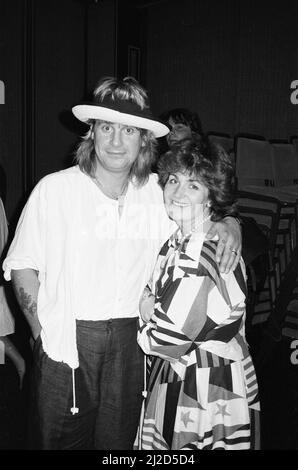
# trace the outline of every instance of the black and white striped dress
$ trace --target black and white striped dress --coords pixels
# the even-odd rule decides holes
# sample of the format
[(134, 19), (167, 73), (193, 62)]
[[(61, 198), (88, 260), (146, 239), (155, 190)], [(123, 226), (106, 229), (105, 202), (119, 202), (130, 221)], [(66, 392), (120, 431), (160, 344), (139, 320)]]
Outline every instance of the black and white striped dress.
[(235, 271), (227, 274), (220, 273), (215, 259), (216, 241), (205, 240), (204, 234), (195, 234), (182, 240), (177, 231), (162, 248), (158, 258), (153, 279), (153, 290), (156, 296), (155, 311), (149, 323), (142, 324), (139, 331), (138, 340), (145, 353), (151, 355), (151, 368), (140, 442), (140, 449), (203, 449), (207, 450), (216, 449), (238, 450), (259, 448), (259, 410), (258, 387), (254, 368), (245, 338), (244, 324), (245, 318), (246, 274), (242, 259)]

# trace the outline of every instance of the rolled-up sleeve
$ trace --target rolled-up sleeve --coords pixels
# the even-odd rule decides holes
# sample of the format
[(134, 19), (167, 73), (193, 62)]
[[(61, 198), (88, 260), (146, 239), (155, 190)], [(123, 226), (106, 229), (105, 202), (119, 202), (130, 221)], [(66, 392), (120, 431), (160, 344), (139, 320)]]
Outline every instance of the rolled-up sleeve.
[(11, 270), (29, 269), (33, 269), (40, 272), (44, 272), (45, 266), (45, 252), (46, 230), (46, 186), (44, 177), (37, 185), (32, 192), (23, 210), (19, 220), (13, 240), (9, 248), (7, 256), (3, 263), (4, 277), (8, 282), (11, 278)]

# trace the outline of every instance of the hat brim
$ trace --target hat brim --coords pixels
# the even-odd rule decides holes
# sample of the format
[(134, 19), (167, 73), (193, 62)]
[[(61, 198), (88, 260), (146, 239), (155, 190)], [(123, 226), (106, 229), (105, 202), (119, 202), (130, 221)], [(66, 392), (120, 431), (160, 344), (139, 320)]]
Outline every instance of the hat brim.
[(77, 105), (72, 108), (72, 111), (76, 118), (83, 122), (87, 122), (91, 119), (97, 119), (106, 121), (110, 122), (114, 122), (126, 125), (137, 127), (143, 129), (149, 130), (153, 133), (156, 138), (163, 137), (169, 133), (169, 128), (164, 124), (160, 122), (155, 120), (142, 117), (131, 114), (124, 113), (105, 107), (96, 105), (80, 104), (82, 105)]

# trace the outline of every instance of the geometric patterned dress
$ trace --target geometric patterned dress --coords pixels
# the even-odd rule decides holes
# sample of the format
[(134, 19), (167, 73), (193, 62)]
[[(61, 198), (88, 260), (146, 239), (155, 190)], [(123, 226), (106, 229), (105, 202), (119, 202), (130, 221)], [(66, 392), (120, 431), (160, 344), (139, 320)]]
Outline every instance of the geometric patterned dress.
[(152, 289), (155, 296), (155, 311), (149, 323), (141, 323), (138, 335), (138, 342), (150, 359), (150, 369), (144, 415), (139, 431), (139, 449), (150, 450), (203, 450), (221, 449), (234, 450), (259, 449), (260, 433), (259, 419), (260, 409), (256, 375), (245, 337), (244, 325), (245, 320), (246, 276), (242, 258), (235, 271), (227, 274), (220, 273), (215, 258), (217, 241), (205, 240), (205, 234), (195, 233), (183, 239), (179, 229), (162, 247), (157, 262), (153, 278)]

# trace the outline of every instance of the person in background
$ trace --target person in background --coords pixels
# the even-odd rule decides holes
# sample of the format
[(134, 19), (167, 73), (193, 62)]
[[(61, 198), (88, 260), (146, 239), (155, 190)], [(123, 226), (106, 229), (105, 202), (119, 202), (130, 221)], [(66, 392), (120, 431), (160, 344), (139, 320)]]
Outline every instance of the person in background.
[(200, 140), (204, 135), (202, 127), (201, 121), (197, 113), (190, 110), (186, 108), (173, 108), (161, 114), (160, 117), (161, 122), (163, 122), (169, 127), (170, 131), (165, 138), (170, 149), (173, 146), (186, 139), (196, 139)]
[[(177, 225), (169, 219), (163, 205), (162, 191), (158, 185), (156, 175), (151, 174), (151, 167), (155, 157), (156, 139), (168, 134), (169, 128), (152, 117), (145, 89), (134, 79), (129, 77), (119, 80), (113, 77), (105, 77), (97, 84), (92, 102), (77, 104), (72, 110), (75, 116), (89, 126), (76, 151), (76, 166), (44, 177), (34, 189), (21, 215), (12, 244), (3, 265), (6, 280), (12, 279), (18, 301), (31, 327), (35, 343), (30, 400), (31, 404), (29, 420), (29, 449), (131, 449), (136, 435), (142, 401), (143, 377), (143, 354), (137, 343), (137, 333), (140, 296), (151, 275), (159, 249)], [(209, 237), (217, 233), (220, 239), (217, 258), (223, 271), (233, 269), (240, 255), (241, 233), (238, 223), (232, 218), (226, 218), (210, 227)]]
[[(14, 319), (8, 304), (4, 287), (1, 281), (0, 290), (0, 364), (5, 364), (5, 355), (11, 360), (15, 367), (19, 378), (19, 386), (22, 390), (23, 381), (26, 370), (25, 360), (19, 352), (10, 337), (15, 331)], [(8, 226), (4, 206), (0, 197), (0, 255), (1, 257), (7, 241), (8, 237)]]
[[(185, 108), (173, 108), (162, 113), (159, 117), (160, 121), (167, 125), (169, 127), (170, 131), (165, 137), (158, 139), (158, 155), (159, 157), (174, 146), (179, 145), (183, 142), (192, 139), (199, 140), (206, 138), (203, 131), (201, 121), (197, 113)], [(152, 167), (153, 172), (157, 174), (158, 158), (157, 158)]]
[[(8, 293), (3, 284), (3, 279), (1, 279), (0, 288), (0, 450), (17, 449), (23, 448), (24, 442), (24, 414), (23, 399), (24, 397), (23, 384), (26, 371), (26, 362), (22, 354), (20, 353), (15, 331), (15, 320), (12, 312), (12, 308), (7, 296)], [(8, 237), (8, 225), (2, 200), (0, 197), (0, 253), (2, 258)]]
[(235, 212), (233, 190), (234, 168), (224, 150), (208, 143), (188, 142), (167, 152), (159, 161), (159, 180), (164, 193), (164, 201), (169, 217), (177, 223), (178, 229), (161, 248), (154, 272), (151, 286), (147, 286), (140, 302), (141, 324), (138, 336), (138, 341), (144, 352), (151, 357), (150, 374), (145, 405), (144, 418), (139, 430), (139, 449), (150, 450), (213, 450), (217, 449), (238, 450), (259, 448), (259, 409), (258, 388), (254, 368), (245, 336), (246, 275), (244, 261), (240, 258), (235, 270), (228, 273), (220, 273), (215, 258), (218, 239), (207, 240), (206, 235), (214, 221), (219, 220), (226, 214), (231, 215)]

